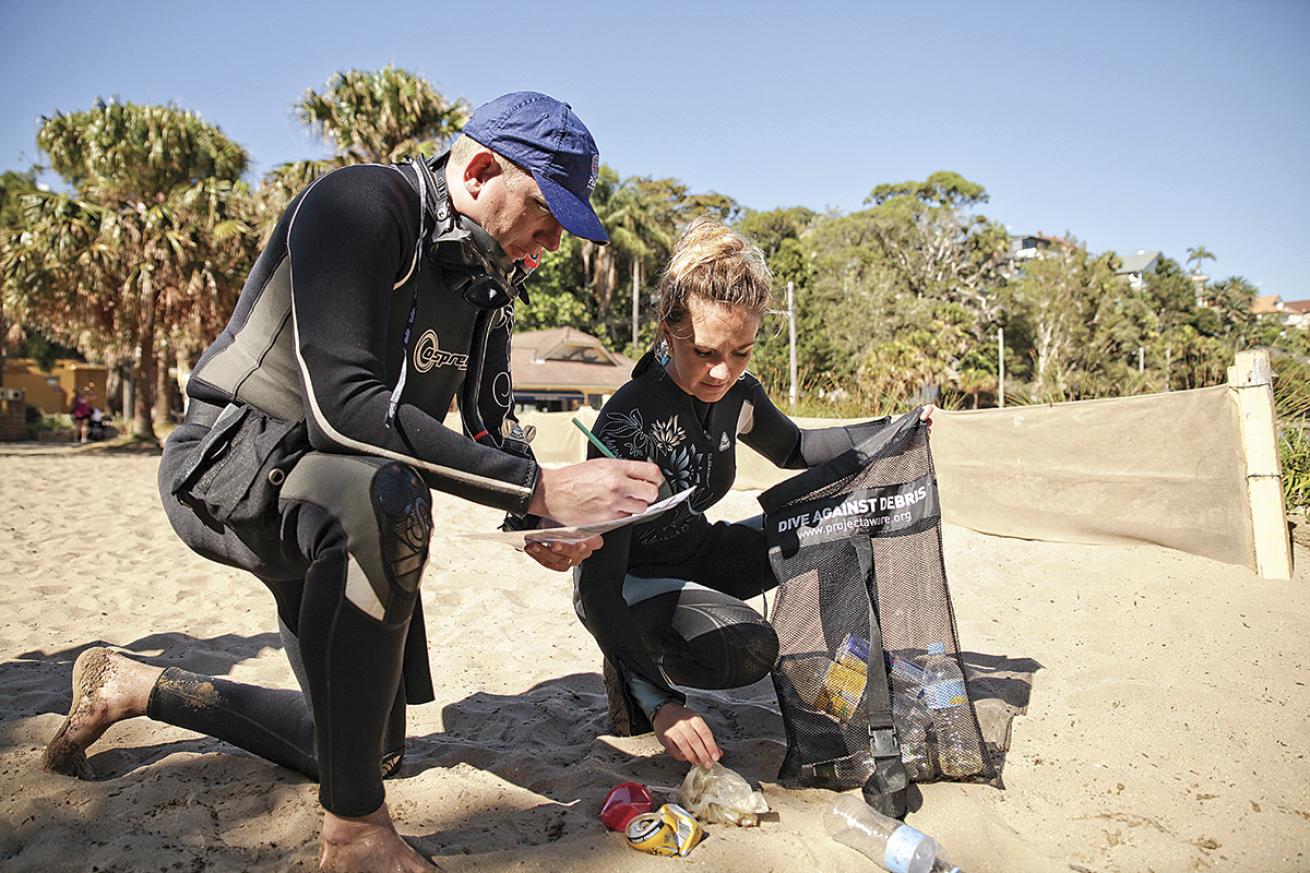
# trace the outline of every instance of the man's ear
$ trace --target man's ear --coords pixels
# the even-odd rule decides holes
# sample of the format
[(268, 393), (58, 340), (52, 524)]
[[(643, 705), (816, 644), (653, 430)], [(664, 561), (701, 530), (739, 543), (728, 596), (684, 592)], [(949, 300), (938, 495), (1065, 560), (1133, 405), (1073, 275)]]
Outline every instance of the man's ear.
[(501, 168), (490, 150), (482, 149), (472, 155), (465, 166), (463, 176), (463, 183), (466, 190), (475, 200), (481, 191), (490, 180), (501, 174)]

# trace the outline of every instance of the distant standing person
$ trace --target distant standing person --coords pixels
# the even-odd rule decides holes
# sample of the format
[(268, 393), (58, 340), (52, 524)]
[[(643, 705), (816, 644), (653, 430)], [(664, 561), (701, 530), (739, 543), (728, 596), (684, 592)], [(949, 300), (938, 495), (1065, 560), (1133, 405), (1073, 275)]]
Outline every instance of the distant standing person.
[[(434, 700), (418, 589), (433, 530), (429, 487), (507, 511), (523, 525), (542, 515), (570, 524), (641, 512), (657, 495), (658, 470), (652, 464), (604, 459), (552, 470), (538, 466), (513, 416), (508, 355), (515, 297), (543, 250), (556, 250), (563, 230), (602, 244), (608, 237), (588, 203), (600, 163), (593, 138), (569, 106), (537, 92), (505, 95), (477, 109), (447, 155), (400, 165), (357, 165), (322, 176), (291, 202), (249, 276), (229, 325), (201, 358), (188, 382), (188, 416), (168, 440), (159, 470), (161, 496), (178, 536), (202, 556), (250, 571), (272, 591), (287, 655), (302, 691), (269, 690), (171, 668), (162, 671), (97, 647), (75, 662), (71, 714), (45, 751), (47, 768), (86, 776), (85, 749), (118, 719), (142, 715), (223, 739), (318, 780), (324, 814), (319, 867), (333, 871), (419, 871), (433, 868), (396, 833), (384, 800), (383, 778), (396, 771), (405, 750), (405, 705)], [(578, 562), (600, 543), (594, 540), (552, 551), (564, 565)], [(446, 429), (441, 420), (458, 392), (465, 433)]]
[(80, 390), (75, 390), (70, 409), (70, 413), (74, 426), (74, 441), (80, 443), (88, 443), (88, 426), (93, 413), (96, 397), (93, 385), (88, 385), (84, 393)]

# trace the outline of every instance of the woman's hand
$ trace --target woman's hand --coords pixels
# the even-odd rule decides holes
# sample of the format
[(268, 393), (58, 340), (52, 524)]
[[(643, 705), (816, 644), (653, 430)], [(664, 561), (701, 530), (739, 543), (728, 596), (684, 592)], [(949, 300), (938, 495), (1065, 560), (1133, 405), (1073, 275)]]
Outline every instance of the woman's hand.
[(927, 423), (930, 431), (932, 424), (931, 417), (938, 408), (935, 405), (929, 404), (921, 408), (920, 421)]
[(676, 760), (689, 762), (699, 766), (710, 767), (722, 757), (722, 752), (717, 745), (712, 732), (708, 725), (698, 713), (676, 702), (671, 702), (662, 706), (653, 714), (652, 723), (655, 734), (669, 755)]
[(565, 571), (585, 560), (596, 550), (603, 546), (602, 536), (596, 535), (576, 543), (549, 542), (545, 543), (529, 543), (525, 548), (525, 552), (544, 567), (556, 571)]

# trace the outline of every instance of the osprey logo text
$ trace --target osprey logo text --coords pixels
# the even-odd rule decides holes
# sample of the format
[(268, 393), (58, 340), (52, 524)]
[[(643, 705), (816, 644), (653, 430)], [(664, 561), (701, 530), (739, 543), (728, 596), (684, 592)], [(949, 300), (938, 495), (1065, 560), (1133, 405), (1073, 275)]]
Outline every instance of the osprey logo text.
[(731, 446), (731, 442), (726, 432), (722, 434), (720, 443), (718, 449), (721, 452), (728, 450)]
[(437, 336), (434, 330), (429, 329), (422, 334), (415, 347), (413, 355), (413, 365), (418, 372), (425, 373), (435, 367), (442, 367), (453, 366), (461, 370), (466, 370), (468, 355), (444, 351), (439, 348)]

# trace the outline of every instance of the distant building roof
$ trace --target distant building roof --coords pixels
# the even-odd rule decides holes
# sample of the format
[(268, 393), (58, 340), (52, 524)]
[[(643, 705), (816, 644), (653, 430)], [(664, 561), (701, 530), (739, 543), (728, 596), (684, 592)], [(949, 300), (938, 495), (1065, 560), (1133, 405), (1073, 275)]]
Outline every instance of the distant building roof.
[(515, 390), (532, 389), (569, 389), (592, 393), (611, 393), (628, 381), (635, 363), (632, 359), (606, 349), (599, 339), (574, 328), (557, 328), (515, 334), (512, 343), (511, 371)]
[(1149, 271), (1161, 256), (1161, 251), (1140, 251), (1132, 255), (1125, 255), (1121, 257), (1121, 267), (1117, 270), (1118, 275), (1139, 274)]
[(1250, 311), (1254, 314), (1274, 314), (1283, 311), (1284, 305), (1278, 295), (1253, 296)]
[(1298, 314), (1303, 314), (1310, 313), (1310, 300), (1299, 300), (1295, 301), (1286, 301), (1283, 305), (1283, 311)]

